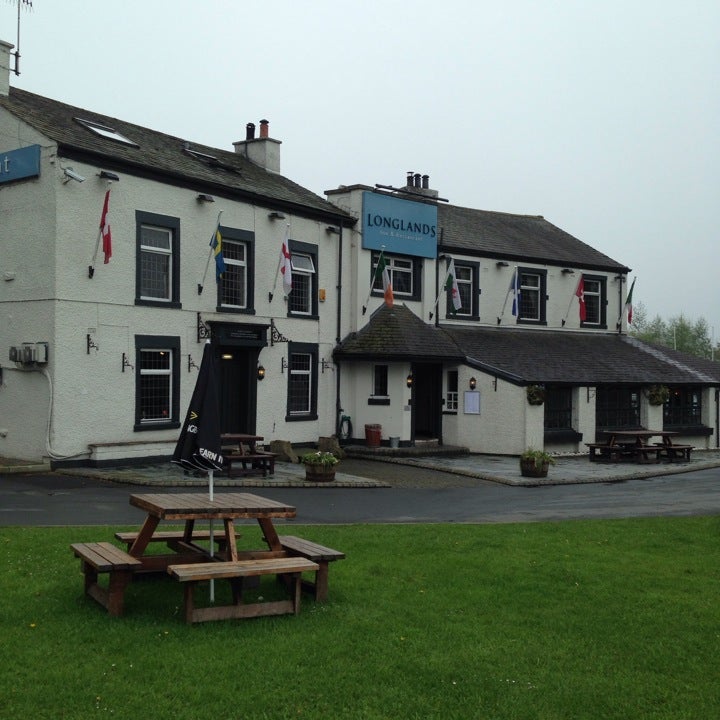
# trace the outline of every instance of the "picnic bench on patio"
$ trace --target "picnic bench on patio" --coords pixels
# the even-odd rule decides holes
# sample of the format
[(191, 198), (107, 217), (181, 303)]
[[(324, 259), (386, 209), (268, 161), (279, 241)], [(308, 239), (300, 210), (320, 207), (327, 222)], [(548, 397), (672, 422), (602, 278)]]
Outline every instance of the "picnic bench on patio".
[(228, 476), (243, 476), (260, 474), (264, 476), (274, 474), (276, 454), (257, 449), (256, 443), (263, 440), (262, 436), (229, 433), (221, 436), (223, 458), (224, 462), (224, 468)]
[[(662, 457), (666, 458), (670, 461), (680, 458), (690, 459), (690, 452), (694, 446), (673, 444), (672, 436), (678, 433), (671, 431), (661, 431), (639, 429), (620, 431), (608, 431), (606, 442), (585, 443), (589, 451), (589, 460), (594, 462), (597, 458), (613, 461), (621, 461), (625, 460), (643, 463), (652, 462), (659, 462)], [(647, 443), (649, 439), (656, 436), (661, 438), (661, 442)]]

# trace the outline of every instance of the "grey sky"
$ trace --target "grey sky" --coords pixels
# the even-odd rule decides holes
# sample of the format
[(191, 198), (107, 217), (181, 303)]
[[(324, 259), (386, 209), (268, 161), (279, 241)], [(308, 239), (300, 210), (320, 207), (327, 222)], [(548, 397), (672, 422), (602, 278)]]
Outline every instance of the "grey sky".
[[(634, 298), (645, 305), (650, 315), (704, 317), (720, 337), (720, 292), (717, 279), (720, 218), (720, 1), (614, 0), (393, 1), (291, 0), (240, 1), (236, 0), (33, 0), (33, 8), (21, 12), (21, 76), (11, 76), (11, 85), (202, 143), (231, 150), (231, 142), (244, 138), (246, 123), (269, 118), (271, 136), (282, 141), (282, 173), (318, 193), (341, 184), (402, 184), (408, 170), (430, 175), (430, 185), (454, 204), (490, 210), (540, 215), (632, 269), (637, 279)], [(0, 3), (0, 38), (16, 43), (16, 8), (7, 0)]]

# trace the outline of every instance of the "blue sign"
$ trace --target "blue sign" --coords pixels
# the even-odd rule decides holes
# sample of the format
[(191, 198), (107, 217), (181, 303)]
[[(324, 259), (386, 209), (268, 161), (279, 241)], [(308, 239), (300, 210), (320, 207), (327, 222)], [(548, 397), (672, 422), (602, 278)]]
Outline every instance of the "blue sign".
[(0, 152), (0, 183), (6, 183), (15, 181), (26, 178), (39, 176), (40, 172), (40, 159), (41, 149), (38, 144), (5, 152)]
[(383, 249), (387, 252), (422, 257), (437, 258), (437, 205), (420, 203), (378, 193), (363, 192), (363, 248), (373, 250)]

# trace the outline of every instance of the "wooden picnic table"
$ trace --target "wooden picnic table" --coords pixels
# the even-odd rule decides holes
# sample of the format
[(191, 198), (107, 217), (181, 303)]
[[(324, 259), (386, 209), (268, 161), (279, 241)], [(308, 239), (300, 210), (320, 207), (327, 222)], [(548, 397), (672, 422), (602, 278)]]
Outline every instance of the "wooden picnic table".
[[(296, 517), (295, 507), (250, 493), (233, 492), (216, 494), (190, 493), (132, 494), (129, 503), (147, 513), (139, 532), (118, 532), (115, 536), (129, 547), (126, 552), (108, 542), (75, 543), (71, 546), (75, 555), (81, 559), (81, 569), (85, 577), (85, 592), (107, 608), (110, 615), (122, 615), (125, 591), (134, 577), (140, 574), (169, 574), (184, 585), (184, 610), (186, 621), (191, 622), (299, 612), (301, 589), (306, 588), (313, 592), (317, 601), (327, 599), (328, 563), (346, 557), (343, 553), (294, 536), (279, 536), (272, 520)], [(286, 600), (245, 604), (243, 600), (243, 582), (260, 575), (277, 575), (287, 587), (291, 596)], [(229, 606), (195, 607), (194, 590), (198, 583), (215, 579), (230, 580), (233, 600)], [(238, 550), (234, 522), (238, 519), (256, 519), (267, 547), (255, 550)], [(212, 528), (195, 529), (198, 521), (222, 521), (224, 527), (215, 535)], [(165, 542), (172, 551), (159, 554), (146, 553), (150, 543)], [(183, 531), (158, 529), (161, 521), (184, 521)], [(109, 573), (110, 581), (107, 589), (98, 582), (99, 574)], [(314, 573), (315, 581), (303, 580), (302, 573)], [(209, 548), (197, 543), (210, 540)], [(218, 553), (214, 553), (215, 542), (219, 545)]]
[[(594, 461), (598, 458), (621, 461), (626, 460), (638, 462), (658, 462), (662, 456), (672, 460), (681, 455), (689, 459), (691, 446), (683, 445), (674, 445), (672, 438), (678, 433), (674, 431), (637, 429), (635, 430), (614, 430), (606, 431), (607, 438), (604, 442), (588, 443), (590, 461)], [(647, 441), (654, 437), (659, 437), (662, 441), (651, 444)]]
[(275, 454), (258, 449), (257, 444), (263, 441), (263, 436), (239, 433), (226, 433), (221, 435), (221, 443), (225, 470), (229, 476), (238, 475), (253, 475), (258, 474), (263, 476), (274, 474)]
[(269, 556), (273, 553), (282, 553), (283, 549), (272, 521), (275, 518), (293, 518), (297, 515), (295, 507), (250, 493), (216, 493), (211, 500), (208, 493), (164, 493), (160, 494), (134, 494), (130, 496), (130, 504), (145, 511), (147, 516), (135, 540), (129, 549), (129, 554), (142, 562), (144, 571), (166, 570), (169, 565), (187, 560), (168, 554), (154, 556), (144, 554), (161, 521), (184, 521), (185, 525), (183, 541), (176, 548), (182, 554), (185, 550), (192, 562), (192, 553), (199, 554), (202, 561), (207, 558), (202, 556), (203, 549), (194, 544), (193, 533), (196, 520), (213, 520), (222, 521), (224, 528), (224, 555), (226, 560), (241, 560), (237, 547), (234, 520), (239, 519), (256, 519), (269, 546), (264, 556)]

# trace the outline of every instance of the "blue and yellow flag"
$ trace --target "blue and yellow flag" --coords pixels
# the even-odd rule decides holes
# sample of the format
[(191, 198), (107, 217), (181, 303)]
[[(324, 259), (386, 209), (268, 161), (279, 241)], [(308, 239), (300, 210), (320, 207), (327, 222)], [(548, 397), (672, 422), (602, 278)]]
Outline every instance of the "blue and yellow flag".
[(216, 267), (216, 280), (220, 280), (225, 270), (225, 264), (222, 249), (222, 237), (219, 224), (211, 237), (210, 246), (213, 250)]

